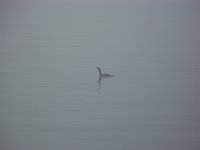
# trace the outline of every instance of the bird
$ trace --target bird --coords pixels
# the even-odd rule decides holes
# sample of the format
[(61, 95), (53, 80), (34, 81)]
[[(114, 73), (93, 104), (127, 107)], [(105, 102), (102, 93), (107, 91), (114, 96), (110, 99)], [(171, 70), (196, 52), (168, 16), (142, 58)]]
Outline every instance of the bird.
[(115, 75), (110, 74), (102, 73), (101, 68), (97, 66), (97, 69), (99, 73), (99, 80), (101, 80), (101, 78), (106, 78), (114, 76)]

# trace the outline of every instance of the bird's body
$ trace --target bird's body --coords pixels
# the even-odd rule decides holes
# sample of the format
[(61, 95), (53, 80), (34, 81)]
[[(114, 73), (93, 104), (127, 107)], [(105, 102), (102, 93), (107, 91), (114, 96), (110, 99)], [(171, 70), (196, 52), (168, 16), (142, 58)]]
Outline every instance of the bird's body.
[(101, 77), (110, 77), (114, 75), (108, 74), (101, 74)]
[(100, 67), (97, 67), (97, 69), (99, 73), (99, 80), (101, 80), (101, 78), (111, 77), (115, 75), (113, 75), (104, 73), (103, 74)]

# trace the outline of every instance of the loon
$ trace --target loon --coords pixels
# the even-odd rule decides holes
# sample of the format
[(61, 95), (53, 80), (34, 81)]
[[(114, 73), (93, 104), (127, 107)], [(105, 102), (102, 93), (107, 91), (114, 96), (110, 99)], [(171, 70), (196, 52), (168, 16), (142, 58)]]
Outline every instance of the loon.
[(101, 68), (99, 67), (97, 67), (99, 74), (99, 80), (101, 80), (101, 78), (111, 77), (115, 75), (107, 74), (102, 74)]

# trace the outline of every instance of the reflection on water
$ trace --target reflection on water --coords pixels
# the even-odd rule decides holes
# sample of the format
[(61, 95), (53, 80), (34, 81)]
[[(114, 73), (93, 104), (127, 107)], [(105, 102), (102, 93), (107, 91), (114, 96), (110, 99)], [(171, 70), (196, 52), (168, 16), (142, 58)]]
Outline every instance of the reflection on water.
[[(192, 1), (182, 2), (158, 2), (152, 1), (145, 2), (121, 1), (116, 2), (103, 1), (99, 2), (83, 1), (64, 1), (48, 2), (36, 0), (34, 1), (12, 0), (4, 3), (5, 7), (2, 7), (0, 16), (3, 36), (0, 40), (2, 46), (0, 52), (0, 133), (0, 149), (19, 150), (61, 150), (65, 149), (74, 150), (116, 150), (120, 149), (131, 150), (155, 150), (159, 149), (166, 150), (197, 150), (199, 146), (199, 111), (198, 104), (200, 96), (199, 92), (200, 86), (200, 65), (199, 36), (200, 32), (198, 18), (200, 8), (197, 2)], [(117, 77), (98, 80), (98, 72), (94, 66), (99, 63), (103, 69), (117, 75)]]
[(98, 93), (101, 93), (101, 79), (99, 79), (97, 83), (98, 83), (98, 87), (97, 85), (98, 89)]
[(101, 92), (103, 87), (102, 86), (102, 82), (107, 82), (105, 81), (101, 81), (103, 80), (107, 80), (111, 78), (112, 77), (114, 77), (114, 75), (112, 76), (98, 79), (97, 84), (97, 90), (99, 94), (101, 93), (103, 92)]

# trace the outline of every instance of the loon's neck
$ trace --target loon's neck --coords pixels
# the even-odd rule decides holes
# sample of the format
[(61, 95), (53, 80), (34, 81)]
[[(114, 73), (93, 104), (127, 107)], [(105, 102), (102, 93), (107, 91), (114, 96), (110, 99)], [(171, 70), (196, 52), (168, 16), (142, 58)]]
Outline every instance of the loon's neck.
[(97, 67), (99, 74), (99, 78), (100, 80), (102, 75), (100, 67)]

